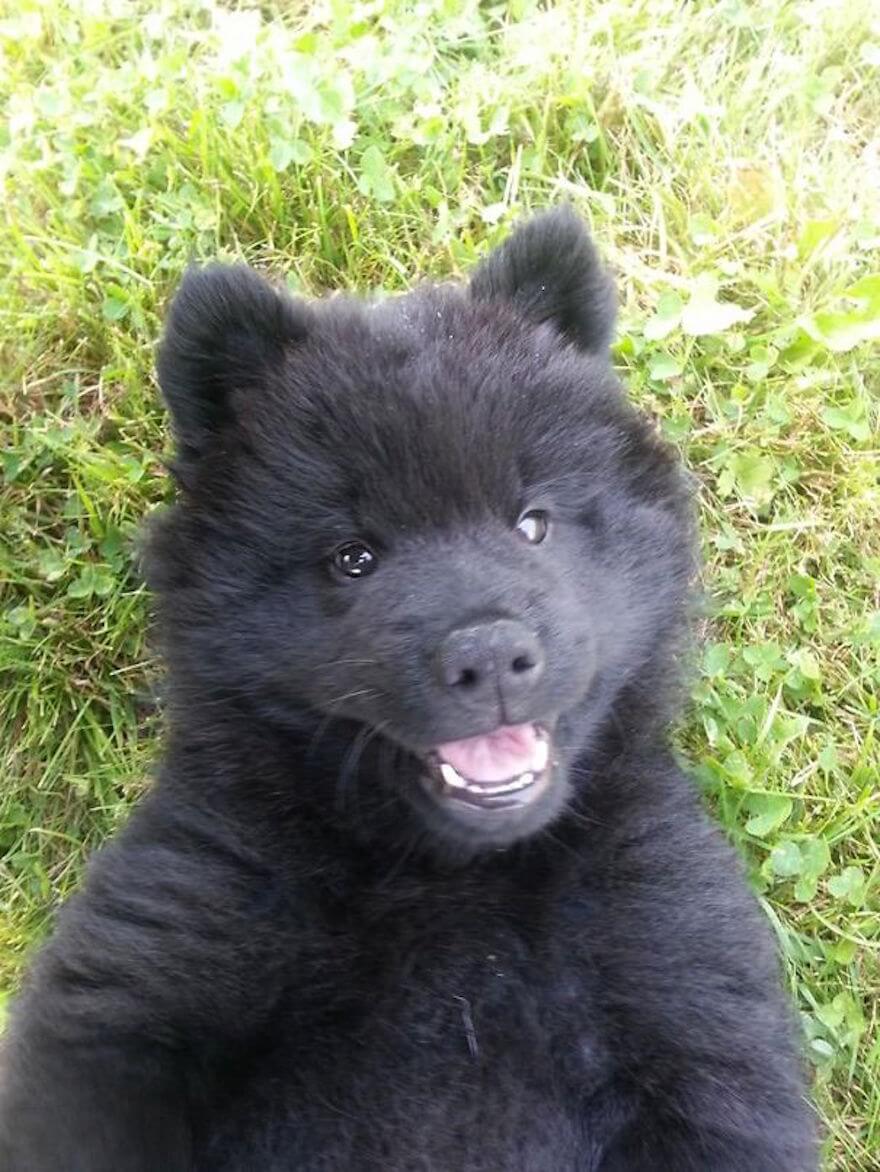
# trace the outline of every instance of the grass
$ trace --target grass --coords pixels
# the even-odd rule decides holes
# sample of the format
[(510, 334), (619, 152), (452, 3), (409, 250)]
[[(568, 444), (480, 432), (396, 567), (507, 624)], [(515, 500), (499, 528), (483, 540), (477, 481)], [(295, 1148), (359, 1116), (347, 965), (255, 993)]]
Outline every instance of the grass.
[(880, 951), (877, 733), (880, 631), (880, 501), (877, 428), (880, 319), (880, 27), (869, 0), (563, 1), (557, 4), (373, 0), (226, 8), (201, 0), (10, 0), (0, 19), (0, 180), (3, 184), (0, 303), (2, 482), (0, 489), (0, 671), (2, 675), (0, 829), (0, 986), (9, 991), (92, 848), (115, 829), (142, 788), (156, 754), (155, 665), (149, 654), (147, 602), (133, 568), (133, 535), (142, 516), (169, 496), (160, 457), (168, 441), (150, 366), (162, 308), (189, 257), (242, 256), (305, 290), (402, 288), (421, 275), (462, 271), (523, 211), (568, 198), (582, 210), (619, 275), (623, 307), (616, 359), (635, 396), (679, 445), (700, 480), (711, 616), (691, 715), (679, 738), (711, 803), (745, 856), (779, 940), (803, 1023), (826, 1133), (826, 1168), (870, 1172), (880, 1167)]

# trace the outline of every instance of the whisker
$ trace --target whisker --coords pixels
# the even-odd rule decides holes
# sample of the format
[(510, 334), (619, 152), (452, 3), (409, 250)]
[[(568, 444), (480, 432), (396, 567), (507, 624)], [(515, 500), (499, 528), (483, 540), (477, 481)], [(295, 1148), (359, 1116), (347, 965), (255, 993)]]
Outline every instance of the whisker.
[(353, 737), (351, 745), (344, 758), (337, 778), (336, 793), (336, 806), (339, 811), (344, 809), (351, 788), (349, 782), (354, 778), (355, 788), (360, 772), (360, 765), (365, 751), (372, 740), (383, 732), (389, 726), (386, 721), (374, 726), (361, 726)]
[(575, 808), (570, 807), (565, 812), (563, 817), (569, 817), (573, 820), (589, 828), (602, 827), (609, 825), (604, 821), (582, 813)]
[(380, 694), (376, 689), (368, 687), (352, 691), (331, 699), (326, 703), (330, 706), (337, 706), (347, 701), (357, 698), (368, 696), (375, 698), (379, 698)]

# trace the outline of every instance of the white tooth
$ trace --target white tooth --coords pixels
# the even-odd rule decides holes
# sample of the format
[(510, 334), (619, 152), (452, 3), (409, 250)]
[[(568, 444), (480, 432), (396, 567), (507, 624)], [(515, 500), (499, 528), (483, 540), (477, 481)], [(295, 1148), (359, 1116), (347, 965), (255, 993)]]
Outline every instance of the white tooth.
[(549, 756), (549, 743), (545, 740), (540, 740), (537, 745), (533, 754), (533, 758), (532, 767), (534, 772), (541, 773), (546, 767)]
[(491, 792), (497, 795), (503, 795), (516, 792), (527, 787), (532, 784), (534, 778), (532, 772), (527, 772), (514, 778), (505, 784), (494, 787)]
[(449, 787), (460, 789), (469, 789), (466, 781), (462, 778), (454, 767), (449, 762), (442, 762), (440, 765), (440, 771), (444, 781)]

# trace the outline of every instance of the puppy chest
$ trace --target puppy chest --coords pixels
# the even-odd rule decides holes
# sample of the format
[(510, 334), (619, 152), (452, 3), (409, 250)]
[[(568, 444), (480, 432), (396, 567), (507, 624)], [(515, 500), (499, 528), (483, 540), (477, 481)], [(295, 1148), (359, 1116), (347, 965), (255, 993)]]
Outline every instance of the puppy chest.
[(378, 970), (364, 958), (308, 1021), (292, 1002), (278, 1023), (274, 1046), (264, 1053), (250, 1081), (240, 1087), (239, 1125), (261, 1134), (260, 1146), (281, 1152), (321, 1151), (329, 1163), (295, 1164), (296, 1168), (497, 1169), (498, 1152), (508, 1152), (506, 1168), (575, 1167), (575, 1152), (583, 1146), (583, 1105), (607, 1079), (611, 1064), (592, 1007), (596, 996), (587, 974), (557, 956), (547, 964), (517, 943), (488, 933), (482, 948), (466, 952), (428, 946), (385, 960)]

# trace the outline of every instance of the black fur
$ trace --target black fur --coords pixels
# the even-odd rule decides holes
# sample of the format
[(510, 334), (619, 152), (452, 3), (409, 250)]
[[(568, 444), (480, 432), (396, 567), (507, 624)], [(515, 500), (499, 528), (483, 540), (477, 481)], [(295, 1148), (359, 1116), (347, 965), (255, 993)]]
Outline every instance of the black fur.
[(280, 296), (253, 271), (244, 265), (230, 266), (212, 265), (201, 271), (192, 270), (186, 274), (169, 313), (165, 340), (159, 355), (158, 374), (172, 417), (181, 457), (198, 458), (229, 418), (231, 394), (257, 390), (267, 373), (282, 360), (286, 347), (304, 338), (307, 318), (306, 308)]
[(512, 303), (521, 314), (536, 322), (552, 321), (565, 337), (586, 351), (602, 355), (610, 344), (615, 320), (616, 300), (613, 288), (579, 219), (572, 209), (563, 206), (550, 216), (538, 217), (526, 224), (478, 268), (469, 286), (475, 299)]
[[(5, 1172), (625, 1172), (806, 1172), (817, 1167), (812, 1122), (771, 938), (729, 847), (707, 820), (663, 740), (680, 695), (677, 662), (688, 623), (694, 541), (688, 486), (672, 453), (622, 397), (608, 360), (614, 306), (609, 280), (572, 212), (536, 218), (479, 268), (469, 291), (429, 287), (374, 307), (340, 299), (307, 306), (291, 301), (245, 269), (210, 268), (187, 276), (170, 315), (158, 366), (178, 442), (182, 500), (153, 526), (148, 558), (170, 675), (169, 739), (162, 775), (123, 833), (101, 853), (35, 965), (12, 1021), (2, 1080), (0, 1163)], [(553, 784), (527, 808), (483, 819), (455, 812), (423, 784), (435, 744), (530, 720), (555, 727)], [(540, 644), (541, 668), (525, 689), (463, 692), (437, 676), (437, 650), (452, 628), (501, 621)], [(363, 579), (342, 578), (330, 561), (334, 548), (354, 538), (370, 545), (379, 567)], [(550, 514), (547, 540), (530, 546), (515, 527), (530, 508)]]

